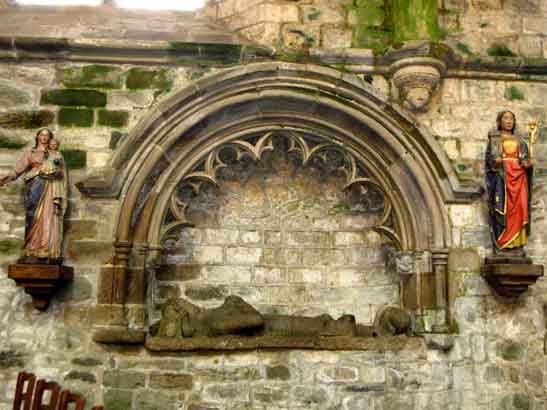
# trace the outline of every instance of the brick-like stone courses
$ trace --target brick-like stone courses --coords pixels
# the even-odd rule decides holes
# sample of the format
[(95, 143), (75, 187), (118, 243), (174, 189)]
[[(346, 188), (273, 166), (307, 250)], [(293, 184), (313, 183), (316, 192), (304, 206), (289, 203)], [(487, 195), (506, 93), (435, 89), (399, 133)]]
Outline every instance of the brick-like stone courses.
[[(450, 296), (453, 301), (453, 335), (428, 339), (428, 348), (413, 345), (398, 352), (337, 352), (269, 351), (223, 354), (197, 353), (167, 356), (150, 355), (139, 347), (97, 345), (91, 341), (91, 327), (102, 311), (91, 309), (96, 300), (98, 267), (111, 257), (112, 230), (118, 201), (83, 198), (72, 184), (88, 171), (108, 163), (112, 151), (157, 102), (153, 89), (131, 91), (123, 88), (104, 88), (107, 110), (132, 112), (127, 127), (116, 131), (115, 143), (110, 127), (70, 128), (51, 125), (65, 148), (87, 151), (87, 169), (72, 169), (66, 248), (67, 263), (75, 268), (76, 280), (55, 298), (47, 312), (37, 314), (30, 305), (30, 299), (7, 278), (7, 265), (17, 260), (24, 233), (21, 181), (1, 188), (0, 221), (0, 410), (11, 409), (17, 371), (24, 368), (85, 394), (89, 403), (105, 402), (107, 409), (135, 410), (156, 408), (193, 410), (212, 409), (383, 409), (546, 410), (545, 301), (547, 281), (542, 279), (513, 304), (494, 295), (479, 273), (482, 257), (490, 252), (485, 206), (481, 201), (471, 205), (449, 205), (448, 212), (453, 233), (449, 259)], [(176, 294), (206, 305), (217, 305), (227, 294), (238, 294), (261, 308), (281, 306), (279, 312), (311, 314), (327, 311), (336, 316), (345, 310), (364, 321), (373, 315), (372, 309), (363, 313), (360, 309), (383, 294), (382, 285), (392, 286), (394, 279), (384, 276), (383, 265), (376, 272), (356, 261), (362, 256), (376, 260), (372, 252), (382, 245), (371, 241), (370, 220), (342, 214), (345, 208), (336, 206), (340, 198), (324, 184), (315, 184), (322, 189), (315, 197), (335, 198), (318, 208), (336, 211), (336, 217), (319, 213), (313, 225), (302, 215), (316, 215), (312, 206), (298, 218), (286, 218), (287, 226), (258, 224), (251, 209), (264, 209), (255, 194), (230, 203), (234, 213), (212, 227), (198, 221), (197, 228), (185, 231), (184, 243), (193, 251), (174, 253), (175, 258), (211, 256), (210, 263), (187, 262), (168, 265), (157, 273), (162, 285), (174, 285)], [(547, 92), (543, 83), (445, 79), (429, 113), (416, 115), (419, 122), (432, 130), (456, 167), (459, 179), (482, 182), (482, 157), (487, 135), (500, 108), (514, 110), (521, 129), (528, 119), (544, 115)], [(0, 63), (1, 112), (38, 111), (41, 90), (64, 88), (52, 63)], [(546, 230), (546, 128), (539, 141), (532, 218), (532, 234), (527, 250), (535, 263), (547, 263)], [(1, 128), (0, 166), (2, 173), (9, 171), (22, 146), (33, 143), (35, 129)], [(174, 93), (202, 75), (203, 71), (169, 67)], [(198, 199), (192, 217), (197, 220), (208, 212), (207, 201)], [(524, 99), (506, 99), (506, 90), (513, 85), (519, 89)], [(372, 83), (387, 86), (384, 78), (375, 76)], [(220, 186), (222, 197), (234, 181)], [(308, 305), (302, 301), (313, 296), (318, 303)], [(495, 19), (485, 27), (475, 29), (496, 29)], [(305, 236), (318, 234), (310, 246)], [(373, 295), (356, 295), (369, 288)], [(473, 7), (491, 2), (471, 2)], [(234, 269), (223, 269), (228, 260)], [(343, 304), (354, 297), (351, 307)]]

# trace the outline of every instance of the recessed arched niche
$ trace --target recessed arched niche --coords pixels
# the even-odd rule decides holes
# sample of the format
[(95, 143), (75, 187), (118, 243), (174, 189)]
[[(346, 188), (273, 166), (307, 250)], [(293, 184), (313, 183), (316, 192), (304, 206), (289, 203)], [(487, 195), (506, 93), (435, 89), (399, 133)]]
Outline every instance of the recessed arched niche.
[(451, 239), (446, 204), (470, 201), (479, 193), (460, 187), (448, 160), (436, 141), (408, 113), (391, 104), (366, 83), (337, 71), (311, 65), (267, 63), (234, 68), (204, 79), (165, 101), (139, 125), (116, 153), (109, 170), (78, 185), (82, 192), (91, 196), (119, 196), (120, 206), (112, 260), (102, 268), (97, 310), (105, 313), (96, 324), (95, 341), (143, 343), (146, 333), (158, 322), (160, 307), (167, 296), (189, 298), (203, 306), (214, 306), (225, 296), (238, 295), (265, 312), (297, 314), (354, 314), (360, 322), (369, 323), (381, 306), (396, 305), (415, 313), (422, 331), (446, 329), (449, 319), (446, 276), (446, 258)]
[(387, 263), (388, 255), (399, 247), (390, 200), (355, 157), (341, 146), (314, 136), (288, 131), (279, 131), (228, 142), (206, 154), (195, 170), (184, 177), (173, 194), (163, 225), (161, 264), (154, 273), (159, 283), (156, 301), (161, 304), (167, 296), (183, 297), (203, 307), (215, 307), (230, 295), (240, 296), (264, 313), (271, 313), (313, 316), (326, 313), (336, 318), (345, 314), (353, 314), (359, 323), (372, 323), (376, 312), (384, 305), (399, 305), (399, 279)]

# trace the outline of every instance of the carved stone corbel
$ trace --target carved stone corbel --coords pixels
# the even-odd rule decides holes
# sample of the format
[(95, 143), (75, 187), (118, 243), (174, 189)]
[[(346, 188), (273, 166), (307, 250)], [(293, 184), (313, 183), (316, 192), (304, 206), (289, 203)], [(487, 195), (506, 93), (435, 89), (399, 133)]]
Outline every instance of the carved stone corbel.
[(393, 83), (397, 88), (399, 92), (399, 97), (404, 107), (414, 112), (426, 112), (433, 95), (437, 89), (441, 79), (446, 70), (446, 64), (438, 59), (427, 57), (413, 57), (402, 59), (397, 61), (391, 65), (390, 70), (392, 77)]

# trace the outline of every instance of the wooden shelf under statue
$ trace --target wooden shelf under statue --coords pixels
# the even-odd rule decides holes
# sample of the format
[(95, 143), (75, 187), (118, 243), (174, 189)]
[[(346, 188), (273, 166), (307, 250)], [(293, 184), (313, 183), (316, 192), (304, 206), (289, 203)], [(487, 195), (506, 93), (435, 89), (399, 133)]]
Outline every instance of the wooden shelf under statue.
[(488, 196), (489, 222), (495, 256), (486, 259), (482, 272), (483, 276), (499, 295), (516, 298), (543, 275), (543, 266), (533, 264), (531, 259), (525, 256), (524, 247), (527, 243), (531, 225), (531, 202), (534, 162), (534, 147), (538, 131), (538, 121), (529, 124), (529, 143), (515, 132), (516, 126), (516, 116), (510, 111), (502, 111), (497, 115), (496, 129), (489, 133), (485, 159), (486, 181)]
[(46, 309), (55, 292), (66, 283), (72, 280), (73, 269), (62, 264), (63, 221), (67, 206), (67, 175), (64, 159), (59, 150), (59, 141), (54, 138), (51, 131), (44, 128), (37, 132), (34, 146), (24, 151), (18, 160), (13, 171), (0, 179), (1, 186), (20, 177), (24, 178), (25, 235), (23, 253), (17, 264), (9, 265), (8, 277), (16, 281), (18, 286), (23, 286), (26, 292), (32, 296), (34, 306), (41, 310)]

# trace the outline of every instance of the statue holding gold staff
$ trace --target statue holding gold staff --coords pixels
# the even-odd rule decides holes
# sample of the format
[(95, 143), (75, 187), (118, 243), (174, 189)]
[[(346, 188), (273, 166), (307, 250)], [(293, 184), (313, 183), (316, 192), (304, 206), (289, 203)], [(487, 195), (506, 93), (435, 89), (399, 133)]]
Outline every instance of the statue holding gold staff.
[(488, 192), (489, 220), (495, 253), (510, 256), (524, 256), (523, 247), (527, 242), (530, 231), (530, 210), (534, 161), (533, 156), (533, 149), (538, 133), (538, 121), (529, 123), (529, 144), (519, 135), (515, 132), (516, 126), (516, 116), (509, 110), (498, 113), (496, 121), (497, 128), (489, 133), (485, 158), (486, 182)]

